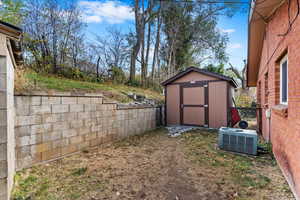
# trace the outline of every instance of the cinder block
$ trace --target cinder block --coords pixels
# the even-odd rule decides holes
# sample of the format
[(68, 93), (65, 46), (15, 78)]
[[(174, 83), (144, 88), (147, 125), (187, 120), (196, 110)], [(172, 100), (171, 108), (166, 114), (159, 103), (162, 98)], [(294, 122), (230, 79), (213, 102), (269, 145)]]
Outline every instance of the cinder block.
[(49, 105), (40, 105), (38, 106), (30, 106), (30, 113), (31, 115), (38, 114), (46, 114), (51, 113), (51, 106)]
[(77, 131), (78, 135), (83, 135), (87, 134), (91, 132), (89, 127), (81, 127), (83, 128), (78, 128)]
[(15, 110), (16, 116), (29, 115), (30, 115), (30, 106), (28, 105), (22, 105), (15, 107)]
[(0, 73), (0, 90), (3, 91), (7, 90), (7, 74), (5, 73)]
[(96, 98), (91, 98), (91, 104), (102, 104), (103, 102), (103, 98), (99, 97), (94, 97)]
[(48, 96), (50, 97), (42, 97), (42, 105), (48, 105), (57, 104), (61, 104), (61, 97), (52, 97)]
[(96, 104), (85, 104), (84, 107), (84, 111), (87, 112), (92, 112), (96, 111)]
[(78, 149), (78, 150), (82, 150), (90, 146), (88, 145), (90, 144), (89, 141), (85, 141), (83, 142), (82, 142), (78, 144), (77, 143)]
[(6, 126), (7, 124), (7, 110), (0, 110), (0, 126)]
[(104, 111), (106, 109), (106, 105), (104, 104), (96, 104), (96, 110), (99, 111)]
[(52, 146), (55, 150), (55, 148), (63, 147), (69, 145), (69, 141), (68, 138), (63, 138), (65, 139), (61, 139), (53, 141), (52, 142)]
[(83, 141), (83, 137), (79, 135), (79, 136), (70, 137), (69, 140), (71, 145), (72, 144), (77, 144)]
[(14, 96), (14, 99), (15, 107), (23, 106), (24, 105), (29, 105), (27, 106), (31, 105), (30, 100), (30, 98), (26, 96)]
[(84, 123), (85, 127), (89, 127), (96, 126), (97, 125), (97, 121), (94, 117), (94, 119), (88, 119), (84, 120)]
[(7, 92), (5, 91), (0, 91), (0, 109), (6, 109), (7, 107)]
[(16, 155), (17, 159), (22, 159), (26, 157), (31, 156), (31, 146), (23, 146), (25, 147), (20, 147), (16, 148)]
[(43, 114), (42, 117), (43, 123), (53, 123), (61, 121), (61, 114), (59, 113), (57, 114)]
[(33, 96), (29, 97), (31, 101), (31, 105), (41, 105), (41, 96)]
[(99, 118), (103, 117), (103, 111), (94, 111), (96, 112), (91, 112), (91, 118)]
[(7, 200), (8, 198), (7, 192), (8, 188), (7, 182), (7, 178), (0, 178), (0, 199), (3, 200)]
[(3, 178), (7, 177), (8, 173), (7, 165), (7, 161), (0, 161), (0, 181), (2, 177)]
[(26, 146), (30, 144), (30, 136), (24, 136), (22, 137), (17, 137), (16, 140), (16, 144), (19, 148), (20, 147)]
[(80, 104), (73, 104), (75, 105), (70, 105), (70, 112), (83, 112), (84, 110), (84, 105)]
[(52, 109), (52, 113), (64, 113), (69, 112), (69, 105), (51, 105)]
[(102, 138), (95, 138), (97, 139), (89, 140), (89, 143), (90, 147), (96, 146), (102, 144), (103, 142)]
[(78, 97), (78, 102), (76, 103), (81, 104), (91, 104), (91, 98), (87, 97)]
[(45, 143), (34, 145), (31, 146), (31, 153), (33, 153), (33, 154), (47, 151), (51, 149), (51, 143), (49, 142), (47, 143)]
[(94, 133), (89, 133), (83, 136), (85, 136), (85, 141), (87, 141), (92, 140), (97, 138), (97, 132), (92, 132)]
[(64, 130), (62, 133), (62, 137), (65, 138), (73, 137), (77, 135), (77, 130), (75, 129), (67, 129), (69, 130)]
[(70, 113), (72, 112), (68, 113), (70, 112), (66, 113), (62, 113), (61, 116), (61, 120), (62, 122), (71, 121), (77, 120), (77, 113), (75, 112)]
[(80, 119), (90, 119), (91, 117), (91, 112), (78, 112), (78, 114), (77, 118)]
[(8, 142), (7, 141), (7, 126), (0, 126), (0, 144)]
[(60, 131), (69, 129), (69, 123), (67, 122), (56, 122), (58, 123), (54, 123), (53, 126), (53, 131), (55, 131), (60, 130)]
[(45, 124), (31, 125), (31, 134), (45, 133), (48, 132), (52, 131), (52, 124), (50, 123), (43, 123)]
[(82, 128), (84, 125), (84, 121), (82, 120), (77, 120), (73, 121), (70, 121), (70, 127), (73, 128)]
[(76, 152), (77, 150), (78, 152), (78, 146), (76, 145), (69, 145), (62, 148), (62, 155), (64, 155)]
[(42, 141), (44, 142), (48, 142), (58, 140), (62, 138), (62, 132), (60, 131), (53, 131), (55, 132), (51, 132), (43, 133), (42, 136)]
[(41, 124), (42, 122), (42, 117), (39, 115), (32, 115), (28, 116), (17, 116), (15, 122), (15, 126), (24, 126), (28, 125)]
[(16, 162), (16, 169), (19, 170), (29, 167), (31, 167), (33, 164), (42, 162), (42, 153), (35, 153), (21, 159), (17, 159)]
[(77, 104), (77, 97), (62, 97), (62, 104)]
[(0, 145), (0, 161), (6, 161), (7, 159), (7, 144), (5, 143), (1, 144)]
[(91, 126), (91, 131), (93, 132), (97, 132), (101, 130), (102, 128), (102, 126), (100, 125), (94, 125), (96, 126)]

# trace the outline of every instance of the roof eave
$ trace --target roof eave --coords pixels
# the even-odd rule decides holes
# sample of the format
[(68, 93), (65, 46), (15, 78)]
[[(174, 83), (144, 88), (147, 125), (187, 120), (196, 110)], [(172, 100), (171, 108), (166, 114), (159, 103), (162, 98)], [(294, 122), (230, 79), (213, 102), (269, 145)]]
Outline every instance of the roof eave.
[(0, 33), (4, 34), (10, 38), (11, 39), (16, 40), (20, 40), (22, 35), (22, 29), (13, 25), (10, 24), (2, 21), (0, 19)]
[(215, 77), (220, 79), (226, 81), (230, 82), (233, 87), (237, 88), (238, 86), (238, 85), (234, 80), (234, 79), (212, 72), (206, 71), (205, 70), (194, 67), (189, 67), (184, 71), (180, 72), (174, 76), (168, 79), (161, 83), (162, 86), (165, 86), (180, 78), (185, 75), (193, 71), (200, 73), (205, 74), (209, 76)]
[(247, 82), (247, 87), (255, 87), (257, 84), (259, 68), (260, 62), (263, 46), (264, 35), (265, 29), (269, 19), (273, 14), (286, 0), (255, 0), (254, 5), (252, 1), (252, 7), (250, 10), (249, 20), (248, 27), (248, 47)]

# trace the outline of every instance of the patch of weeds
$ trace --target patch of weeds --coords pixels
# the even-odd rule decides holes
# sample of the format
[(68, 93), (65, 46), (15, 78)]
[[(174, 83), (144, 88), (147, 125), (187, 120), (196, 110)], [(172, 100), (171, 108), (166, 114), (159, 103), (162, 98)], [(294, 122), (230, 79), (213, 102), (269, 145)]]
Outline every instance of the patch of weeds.
[(267, 186), (271, 181), (271, 179), (266, 176), (262, 175), (259, 174), (257, 180), (257, 187), (259, 188), (263, 188)]
[(74, 176), (80, 176), (86, 173), (87, 169), (87, 167), (84, 167), (76, 169), (72, 172), (73, 177)]
[(81, 196), (81, 194), (77, 193), (71, 193), (70, 195), (70, 199), (79, 199)]
[(153, 131), (154, 130), (146, 131), (145, 133), (137, 135), (134, 135), (117, 142), (113, 143), (113, 146), (116, 148), (126, 147), (133, 146), (138, 146), (142, 144), (145, 141), (152, 137), (154, 137), (158, 135), (160, 135), (166, 131), (164, 128), (160, 128)]
[(48, 179), (44, 179), (43, 182), (38, 185), (38, 189), (36, 193), (36, 196), (47, 196), (48, 190), (50, 187), (50, 185)]
[(286, 184), (282, 185), (282, 186), (281, 190), (286, 193), (288, 194), (292, 194), (290, 187)]
[(237, 184), (243, 187), (248, 188), (262, 189), (266, 187), (271, 181), (268, 177), (258, 174), (254, 176), (246, 175), (235, 176), (235, 180), (236, 184)]
[(249, 172), (250, 169), (252, 165), (252, 162), (248, 160), (248, 159), (241, 156), (237, 156), (234, 160), (233, 165), (233, 173), (239, 173), (237, 174), (242, 173)]
[(30, 175), (25, 178), (22, 177), (20, 172), (15, 175), (15, 181), (17, 186), (14, 190), (12, 195), (14, 200), (30, 200), (31, 198), (32, 188), (37, 182), (37, 177)]

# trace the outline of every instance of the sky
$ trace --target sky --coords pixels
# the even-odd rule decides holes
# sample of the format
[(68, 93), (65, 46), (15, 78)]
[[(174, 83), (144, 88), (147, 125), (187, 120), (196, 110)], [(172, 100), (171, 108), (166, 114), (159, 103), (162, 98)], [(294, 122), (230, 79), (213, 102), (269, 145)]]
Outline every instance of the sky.
[[(134, 15), (129, 5), (128, 0), (116, 1), (118, 0), (79, 0), (78, 3), (84, 14), (83, 18), (87, 24), (86, 34), (90, 41), (95, 37), (95, 34), (99, 35), (104, 34), (107, 28), (113, 26), (118, 28), (125, 33), (132, 29), (134, 24)], [(223, 16), (219, 18), (218, 27), (223, 33), (228, 35), (229, 41), (227, 46), (226, 52), (229, 58), (229, 62), (234, 66), (240, 69), (243, 67), (243, 60), (247, 58), (247, 20), (248, 16), (247, 12), (240, 12), (231, 17), (231, 18)]]

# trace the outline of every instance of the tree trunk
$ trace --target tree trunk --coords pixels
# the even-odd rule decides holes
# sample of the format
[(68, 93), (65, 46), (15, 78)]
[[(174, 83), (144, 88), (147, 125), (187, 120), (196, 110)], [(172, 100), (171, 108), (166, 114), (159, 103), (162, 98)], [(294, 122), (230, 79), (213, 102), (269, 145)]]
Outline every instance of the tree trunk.
[(148, 65), (149, 55), (150, 49), (151, 33), (151, 23), (149, 22), (148, 24), (147, 43), (146, 58), (145, 65), (146, 63), (145, 68), (145, 77), (147, 77), (148, 73)]
[(157, 28), (156, 39), (154, 52), (153, 56), (152, 69), (151, 73), (152, 81), (154, 81), (155, 67), (156, 62), (158, 59), (158, 53), (160, 42), (160, 37), (161, 21), (160, 13), (160, 9), (159, 7), (159, 12), (157, 22)]
[(136, 39), (135, 43), (132, 49), (130, 65), (130, 73), (129, 82), (133, 82), (135, 81), (136, 65), (136, 60), (140, 50), (141, 46), (141, 32), (142, 26), (141, 28), (142, 21), (142, 17), (140, 13), (139, 12), (139, 0), (135, 0), (134, 13), (135, 11), (135, 20), (136, 36), (135, 34)]

